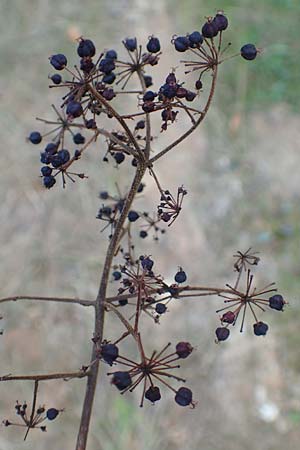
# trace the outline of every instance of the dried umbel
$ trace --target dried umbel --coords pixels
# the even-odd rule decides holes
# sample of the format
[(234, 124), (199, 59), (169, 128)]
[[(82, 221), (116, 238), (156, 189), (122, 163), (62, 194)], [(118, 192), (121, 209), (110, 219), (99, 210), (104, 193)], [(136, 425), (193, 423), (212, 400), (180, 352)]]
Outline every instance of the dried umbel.
[[(198, 30), (171, 39), (176, 55), (185, 53), (184, 61), (174, 61), (173, 68), (182, 63), (184, 76), (173, 69), (163, 75), (164, 82), (157, 84), (152, 77), (163, 56), (162, 46), (156, 34), (150, 35), (144, 49), (134, 36), (123, 39), (123, 51), (112, 49), (100, 52), (92, 40), (83, 36), (78, 39), (77, 50), (79, 61), (72, 68), (69, 56), (58, 53), (49, 57), (50, 64), (58, 73), (50, 74), (50, 88), (62, 93), (60, 104), (52, 107), (55, 118), (37, 119), (50, 129), (43, 134), (38, 131), (29, 132), (28, 140), (36, 146), (41, 145), (41, 177), (44, 188), (60, 187), (60, 177), (64, 188), (67, 181), (84, 180), (87, 176), (77, 168), (86, 151), (100, 150), (99, 165), (103, 171), (107, 163), (119, 170), (129, 167), (135, 174), (125, 189), (116, 185), (115, 192), (105, 186), (101, 186), (99, 210), (96, 217), (103, 225), (101, 231), (108, 231), (108, 244), (96, 298), (91, 300), (75, 298), (32, 296), (21, 295), (4, 298), (0, 302), (23, 300), (76, 304), (93, 309), (95, 314), (91, 359), (76, 370), (34, 375), (3, 375), (0, 381), (25, 380), (34, 382), (34, 397), (30, 415), (26, 414), (27, 405), (16, 404), (16, 410), (28, 432), (32, 427), (45, 431), (44, 420), (54, 420), (61, 410), (54, 408), (36, 407), (38, 382), (59, 380), (88, 379), (77, 441), (76, 450), (86, 450), (88, 433), (100, 364), (111, 366), (111, 382), (122, 394), (131, 392), (141, 385), (140, 407), (148, 402), (155, 403), (162, 399), (164, 388), (171, 390), (178, 406), (196, 407), (191, 389), (184, 386), (174, 387), (170, 381), (184, 383), (184, 379), (173, 372), (180, 368), (178, 362), (189, 357), (193, 350), (193, 345), (183, 339), (169, 352), (170, 342), (159, 351), (155, 349), (146, 354), (144, 347), (147, 336), (141, 324), (141, 316), (153, 321), (153, 327), (170, 319), (174, 302), (182, 302), (185, 298), (214, 297), (223, 298), (226, 305), (219, 310), (221, 323), (216, 332), (217, 342), (226, 341), (241, 314), (241, 331), (248, 310), (254, 318), (254, 335), (264, 336), (269, 327), (257, 317), (257, 313), (269, 308), (281, 312), (286, 302), (272, 285), (258, 289), (254, 285), (252, 270), (260, 260), (251, 250), (236, 253), (234, 267), (236, 281), (223, 287), (187, 284), (188, 270), (180, 266), (180, 260), (173, 264), (174, 279), (170, 283), (156, 268), (154, 242), (182, 215), (184, 200), (188, 192), (180, 179), (176, 180), (177, 191), (167, 187), (157, 174), (156, 167), (161, 158), (169, 155), (197, 129), (207, 115), (215, 92), (219, 65), (237, 55), (248, 61), (256, 59), (258, 51), (253, 44), (243, 45), (237, 54), (227, 55), (229, 44), (224, 44), (224, 34), (228, 27), (228, 19), (221, 10), (216, 15), (209, 17)], [(143, 178), (147, 173), (157, 188), (157, 201), (152, 212), (141, 206), (145, 189)], [(158, 137), (162, 132), (169, 137), (169, 127), (175, 127), (179, 121), (188, 128), (162, 148)], [(105, 314), (112, 314), (120, 326), (119, 336), (113, 339), (104, 328)], [(135, 237), (144, 239), (153, 236), (146, 254), (135, 256)], [(131, 338), (136, 346), (137, 357), (132, 359), (124, 355), (122, 344)], [(129, 102), (116, 102), (127, 98), (135, 99), (135, 111), (127, 111)], [(159, 129), (154, 130), (152, 118), (155, 114), (160, 117)], [(115, 291), (113, 297), (107, 294), (109, 283)], [(3, 425), (10, 426), (12, 422), (5, 420)]]

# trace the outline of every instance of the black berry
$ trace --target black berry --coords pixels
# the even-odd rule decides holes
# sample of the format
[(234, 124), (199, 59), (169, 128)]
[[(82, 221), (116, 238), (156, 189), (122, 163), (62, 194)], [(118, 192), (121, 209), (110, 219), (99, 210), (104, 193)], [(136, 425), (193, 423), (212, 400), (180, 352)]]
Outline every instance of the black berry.
[(149, 40), (147, 46), (147, 48), (148, 52), (152, 53), (156, 53), (160, 51), (160, 42), (158, 38), (152, 36)]
[(51, 421), (55, 419), (58, 416), (59, 412), (60, 411), (55, 408), (51, 408), (46, 411), (46, 415), (47, 419)]
[(177, 284), (178, 283), (184, 283), (186, 281), (187, 277), (186, 273), (181, 269), (182, 270), (179, 270), (176, 274), (174, 278)]
[(176, 352), (179, 357), (183, 359), (187, 358), (191, 353), (193, 349), (193, 348), (189, 342), (179, 342), (176, 346)]
[(270, 308), (280, 311), (282, 311), (284, 306), (285, 302), (283, 298), (280, 294), (276, 294), (269, 298), (269, 304)]
[(57, 85), (58, 85), (62, 82), (62, 78), (60, 74), (54, 74), (50, 77), (52, 81), (52, 82)]
[(150, 386), (146, 392), (145, 393), (145, 398), (151, 402), (153, 403), (160, 400), (161, 398), (160, 390), (159, 387), (155, 386)]
[(268, 326), (267, 324), (260, 321), (261, 322), (258, 322), (253, 325), (254, 333), (257, 336), (261, 336), (266, 335), (267, 332), (269, 327)]
[(28, 139), (29, 139), (30, 142), (34, 144), (38, 144), (42, 141), (42, 137), (40, 133), (37, 131), (33, 131), (35, 132), (31, 132)]
[(52, 55), (50, 58), (50, 62), (53, 67), (57, 70), (63, 70), (64, 68), (67, 64), (67, 58), (62, 54), (55, 54), (57, 55)]
[(192, 402), (192, 391), (188, 388), (182, 387), (177, 390), (175, 397), (175, 402), (181, 406), (187, 406), (191, 404)]
[(253, 60), (255, 59), (257, 55), (257, 51), (256, 47), (252, 44), (246, 44), (241, 48), (240, 52), (242, 57), (247, 60)]
[(155, 306), (155, 309), (158, 314), (164, 314), (166, 312), (167, 308), (165, 305), (166, 304), (161, 303), (157, 303)]
[(218, 329), (217, 327), (215, 334), (216, 332), (217, 340), (220, 341), (225, 341), (229, 337), (230, 333), (229, 329), (224, 327), (219, 327)]
[(127, 372), (118, 371), (113, 374), (112, 383), (113, 384), (121, 391), (125, 389), (131, 385), (132, 384), (132, 380), (130, 374)]
[(81, 39), (81, 40), (78, 46), (77, 51), (78, 54), (81, 58), (86, 57), (92, 57), (95, 55), (96, 51), (94, 44), (91, 40), (87, 39)]
[(105, 362), (106, 362), (110, 365), (114, 364), (113, 363), (117, 358), (119, 354), (119, 352), (118, 347), (114, 344), (105, 344), (101, 346), (101, 356)]

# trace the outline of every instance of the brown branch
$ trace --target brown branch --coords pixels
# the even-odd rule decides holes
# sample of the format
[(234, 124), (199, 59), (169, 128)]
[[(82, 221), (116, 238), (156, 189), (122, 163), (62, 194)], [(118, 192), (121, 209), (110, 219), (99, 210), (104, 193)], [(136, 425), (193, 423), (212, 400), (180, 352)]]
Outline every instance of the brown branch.
[(181, 136), (164, 149), (161, 151), (156, 155), (150, 159), (149, 164), (153, 164), (155, 162), (184, 140), (199, 126), (205, 117), (207, 113), (214, 95), (217, 77), (217, 66), (216, 66), (213, 72), (210, 93), (206, 104), (199, 118), (194, 125)]
[(56, 297), (52, 297), (32, 296), (15, 296), (11, 297), (8, 297), (0, 299), (0, 303), (22, 301), (26, 300), (27, 301), (34, 301), (55, 302), (61, 303), (78, 304), (84, 306), (95, 306), (95, 301), (91, 300), (76, 299), (72, 298)]
[(31, 381), (43, 381), (52, 380), (63, 379), (66, 381), (76, 378), (83, 378), (88, 376), (90, 371), (86, 371), (82, 370), (80, 371), (74, 372), (52, 373), (48, 374), (26, 375), (10, 375), (12, 374), (1, 376), (0, 378), (0, 382), (3, 381), (22, 381), (26, 380)]

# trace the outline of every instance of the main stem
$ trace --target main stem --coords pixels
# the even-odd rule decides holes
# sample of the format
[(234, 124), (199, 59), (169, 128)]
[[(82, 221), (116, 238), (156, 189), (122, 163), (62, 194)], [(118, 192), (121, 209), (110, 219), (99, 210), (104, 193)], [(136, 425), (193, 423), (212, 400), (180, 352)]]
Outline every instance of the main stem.
[[(138, 189), (146, 170), (146, 165), (140, 161), (127, 198), (120, 217), (116, 226), (114, 234), (110, 241), (107, 252), (98, 293), (95, 304), (95, 319), (94, 334), (100, 342), (103, 340), (103, 333), (105, 313), (105, 302), (107, 287), (109, 279), (109, 275), (115, 252), (118, 245), (122, 230), (129, 211)], [(97, 360), (92, 366), (88, 377), (79, 430), (77, 439), (76, 450), (85, 450), (86, 448), (89, 428), (98, 375), (99, 367), (99, 362), (96, 357), (96, 348), (94, 344), (90, 362)]]

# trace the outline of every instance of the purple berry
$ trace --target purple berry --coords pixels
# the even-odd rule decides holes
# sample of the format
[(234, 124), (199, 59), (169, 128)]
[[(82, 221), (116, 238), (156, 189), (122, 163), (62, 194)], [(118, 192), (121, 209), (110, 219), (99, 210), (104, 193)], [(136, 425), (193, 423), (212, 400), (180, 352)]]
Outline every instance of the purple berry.
[(255, 59), (257, 55), (257, 51), (256, 47), (252, 44), (246, 44), (241, 48), (240, 52), (242, 57), (247, 60), (253, 60)]
[(285, 302), (283, 298), (280, 294), (276, 294), (269, 298), (269, 304), (270, 308), (280, 311), (282, 311), (284, 306)]
[(191, 404), (192, 402), (192, 391), (188, 388), (182, 387), (177, 390), (175, 397), (175, 402), (181, 406), (187, 406)]
[(227, 328), (223, 327), (219, 327), (218, 329), (217, 327), (215, 334), (216, 332), (217, 340), (220, 341), (226, 341), (230, 334), (230, 330)]
[(55, 54), (57, 55), (52, 55), (50, 58), (50, 64), (57, 70), (63, 70), (67, 64), (67, 58), (62, 54)]

